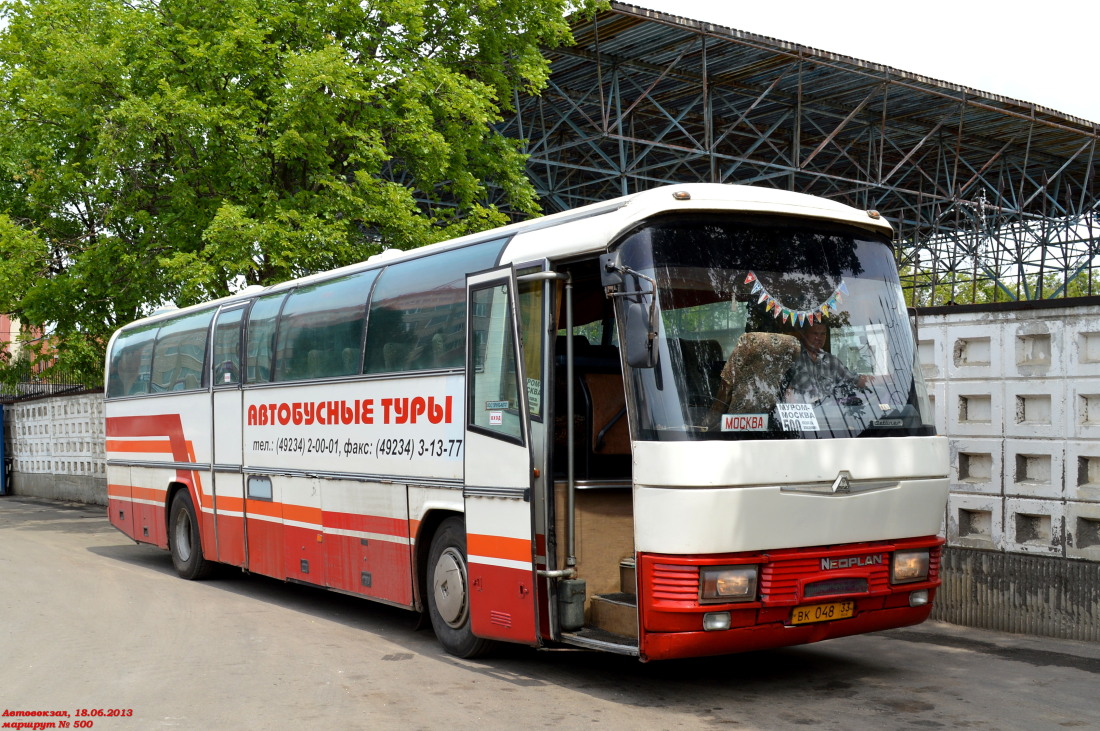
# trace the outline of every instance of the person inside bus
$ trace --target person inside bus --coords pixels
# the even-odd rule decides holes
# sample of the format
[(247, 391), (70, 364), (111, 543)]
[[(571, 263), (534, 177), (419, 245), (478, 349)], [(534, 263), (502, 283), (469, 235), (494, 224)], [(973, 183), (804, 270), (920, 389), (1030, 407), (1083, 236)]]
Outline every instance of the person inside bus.
[(867, 388), (873, 381), (873, 375), (857, 375), (850, 370), (835, 356), (826, 349), (828, 338), (828, 326), (823, 322), (816, 322), (793, 333), (801, 343), (801, 351), (788, 372), (785, 399), (788, 403), (805, 403), (816, 404), (831, 396), (844, 397), (851, 396), (855, 390)]

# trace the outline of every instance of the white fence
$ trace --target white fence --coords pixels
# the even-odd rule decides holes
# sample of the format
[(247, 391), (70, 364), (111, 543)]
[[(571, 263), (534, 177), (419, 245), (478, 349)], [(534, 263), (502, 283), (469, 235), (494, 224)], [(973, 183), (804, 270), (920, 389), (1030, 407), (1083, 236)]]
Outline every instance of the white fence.
[(922, 365), (935, 402), (938, 432), (951, 436), (951, 494), (947, 517), (947, 535), (952, 546), (1100, 561), (1100, 304), (1091, 306), (992, 311), (974, 307), (942, 308), (921, 317), (918, 334)]
[(103, 393), (86, 393), (78, 395), (58, 396), (4, 406), (6, 454), (12, 461), (12, 485), (9, 491), (16, 494), (107, 505)]

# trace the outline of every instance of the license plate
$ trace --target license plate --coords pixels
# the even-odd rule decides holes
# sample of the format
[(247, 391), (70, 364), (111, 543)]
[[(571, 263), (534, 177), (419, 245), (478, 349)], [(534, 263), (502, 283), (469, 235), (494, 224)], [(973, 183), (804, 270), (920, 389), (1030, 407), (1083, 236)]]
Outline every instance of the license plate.
[(847, 601), (797, 607), (792, 611), (791, 624), (796, 625), (828, 621), (846, 618), (854, 617), (855, 602)]

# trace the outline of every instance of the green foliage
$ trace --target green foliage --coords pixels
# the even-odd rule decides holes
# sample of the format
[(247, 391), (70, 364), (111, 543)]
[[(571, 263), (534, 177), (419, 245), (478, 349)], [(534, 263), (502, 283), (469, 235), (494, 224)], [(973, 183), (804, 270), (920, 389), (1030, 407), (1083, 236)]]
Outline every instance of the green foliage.
[(514, 209), (535, 214), (537, 207), (518, 144), (493, 131), (518, 89), (538, 91), (550, 71), (539, 48), (570, 42), (567, 10), (591, 11), (596, 0), (366, 0), (0, 0), (6, 24), (0, 37), (0, 163), (0, 310), (55, 333), (64, 358), (86, 365), (99, 357), (111, 330), (169, 300), (184, 305), (229, 293), (245, 284), (265, 284), (358, 261), (388, 246), (405, 249), (502, 224), (506, 217), (487, 201), (490, 185)]
[(921, 307), (957, 304), (982, 304), (1050, 298), (1070, 298), (1100, 294), (1100, 285), (1088, 270), (1076, 273), (1067, 280), (1062, 273), (1047, 273), (1040, 279), (1037, 272), (1018, 278), (1005, 278), (999, 281), (983, 276), (974, 279), (972, 271), (961, 274), (941, 273), (937, 276), (925, 270), (915, 272), (911, 267), (903, 267), (899, 273), (907, 305)]

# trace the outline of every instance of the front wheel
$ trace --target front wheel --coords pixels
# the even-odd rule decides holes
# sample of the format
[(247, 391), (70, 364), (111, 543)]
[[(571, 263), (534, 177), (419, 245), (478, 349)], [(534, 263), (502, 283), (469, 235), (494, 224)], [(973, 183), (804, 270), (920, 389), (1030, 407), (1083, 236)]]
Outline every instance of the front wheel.
[(191, 497), (185, 489), (177, 493), (171, 504), (168, 528), (168, 543), (174, 566), (179, 576), (189, 580), (200, 579), (210, 574), (214, 567), (213, 563), (205, 559), (202, 552), (197, 518)]
[(492, 648), (494, 642), (474, 636), (470, 626), (469, 601), (470, 597), (466, 555), (466, 540), (464, 523), (461, 518), (451, 517), (442, 522), (432, 541), (427, 569), (427, 596), (430, 619), (435, 633), (440, 643), (449, 654), (464, 658), (473, 658), (484, 654)]

